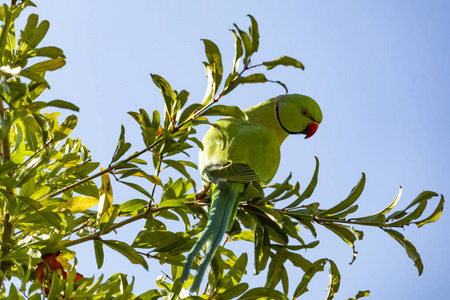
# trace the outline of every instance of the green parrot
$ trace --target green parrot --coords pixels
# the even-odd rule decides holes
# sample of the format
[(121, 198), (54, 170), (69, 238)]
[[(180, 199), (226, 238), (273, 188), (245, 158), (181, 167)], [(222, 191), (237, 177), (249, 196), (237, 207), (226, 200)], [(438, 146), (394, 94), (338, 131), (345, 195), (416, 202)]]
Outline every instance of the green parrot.
[(230, 230), (236, 216), (241, 194), (246, 186), (251, 183), (260, 184), (266, 184), (270, 182), (277, 172), (280, 160), (280, 147), (285, 138), (290, 134), (304, 134), (307, 139), (314, 134), (322, 120), (322, 113), (320, 107), (314, 100), (307, 96), (296, 94), (287, 94), (270, 99), (246, 110), (247, 119), (240, 119), (229, 117), (220, 120), (215, 123), (220, 129), (220, 131), (214, 127), (210, 127), (202, 142), (205, 148), (200, 152), (199, 165), (205, 188), (201, 193), (211, 189), (211, 205), (206, 227), (186, 257), (182, 274), (180, 278), (182, 283), (187, 280), (193, 260), (202, 248), (205, 243), (209, 241), (203, 258), (198, 267), (191, 291), (197, 292), (207, 267), (211, 261), (226, 231)]

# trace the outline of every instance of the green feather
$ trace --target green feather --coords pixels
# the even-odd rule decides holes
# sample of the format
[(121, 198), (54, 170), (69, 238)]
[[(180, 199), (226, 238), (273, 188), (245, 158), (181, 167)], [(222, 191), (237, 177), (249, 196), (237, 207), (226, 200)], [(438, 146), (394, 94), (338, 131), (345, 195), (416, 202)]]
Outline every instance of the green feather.
[[(204, 257), (199, 265), (191, 291), (197, 291), (201, 283), (203, 276), (217, 249), (226, 231), (230, 229), (234, 221), (243, 189), (246, 184), (268, 184), (276, 174), (280, 160), (280, 146), (289, 133), (285, 129), (293, 132), (302, 133), (311, 122), (320, 123), (322, 119), (322, 113), (317, 103), (312, 99), (303, 95), (294, 94), (280, 96), (268, 100), (246, 110), (247, 119), (239, 119), (230, 117), (220, 120), (215, 123), (220, 128), (220, 132), (214, 127), (210, 128), (202, 141), (204, 148), (200, 153), (200, 170), (206, 186), (212, 185), (212, 202), (207, 225), (186, 258), (180, 281), (185, 282), (189, 276), (191, 265), (197, 254), (209, 240)], [(277, 114), (274, 106), (278, 107)]]

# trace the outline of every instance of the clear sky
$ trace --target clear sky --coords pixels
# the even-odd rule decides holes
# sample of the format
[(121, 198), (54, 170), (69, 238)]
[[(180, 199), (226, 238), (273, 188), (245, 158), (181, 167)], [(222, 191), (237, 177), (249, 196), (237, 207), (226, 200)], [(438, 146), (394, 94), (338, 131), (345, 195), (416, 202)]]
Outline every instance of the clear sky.
[[(125, 124), (128, 139), (136, 150), (143, 148), (139, 128), (126, 111), (136, 111), (142, 107), (149, 111), (163, 108), (162, 96), (149, 78), (149, 73), (159, 74), (167, 79), (175, 90), (189, 90), (191, 101), (201, 101), (206, 83), (202, 62), (205, 58), (201, 38), (207, 38), (217, 43), (222, 52), (226, 72), (230, 70), (234, 52), (232, 34), (228, 31), (234, 22), (246, 29), (250, 23), (247, 14), (251, 14), (258, 20), (261, 37), (259, 52), (253, 57), (255, 63), (287, 55), (299, 59), (306, 67), (305, 71), (280, 67), (268, 73), (269, 79), (280, 80), (287, 84), (290, 92), (309, 95), (318, 101), (323, 110), (324, 120), (315, 136), (306, 141), (299, 137), (289, 137), (282, 148), (282, 162), (275, 181), (281, 181), (292, 171), (295, 178), (306, 186), (314, 170), (314, 155), (321, 161), (318, 187), (312, 198), (326, 208), (345, 198), (364, 171), (367, 176), (366, 188), (359, 203), (359, 217), (380, 211), (394, 199), (400, 185), (404, 190), (398, 208), (404, 208), (421, 190), (431, 190), (450, 198), (449, 128), (450, 42), (450, 3), (446, 1), (346, 1), (143, 1), (47, 1), (36, 1), (38, 9), (30, 9), (51, 22), (51, 29), (43, 44), (61, 47), (67, 56), (67, 66), (47, 76), (52, 88), (43, 97), (72, 101), (81, 108), (78, 126), (72, 136), (80, 138), (90, 150), (94, 160), (108, 165), (118, 139), (121, 124)], [(421, 277), (402, 247), (381, 230), (367, 228), (364, 240), (355, 243), (359, 256), (351, 267), (352, 250), (343, 241), (323, 230), (319, 231), (320, 246), (302, 255), (311, 260), (328, 257), (337, 263), (342, 275), (341, 288), (335, 299), (351, 298), (360, 290), (371, 289), (371, 299), (447, 299), (450, 292), (450, 262), (448, 254), (450, 218), (446, 210), (439, 221), (419, 229), (412, 226), (401, 232), (417, 247), (424, 264), (424, 273)], [(80, 272), (86, 275), (122, 272), (136, 277), (136, 292), (155, 287), (155, 280), (164, 268), (152, 261), (149, 273), (115, 253), (107, 253), (104, 266), (100, 272), (96, 270), (93, 245), (87, 244), (76, 248)], [(283, 89), (277, 85), (265, 84), (240, 87), (223, 101), (246, 108), (282, 93)], [(325, 272), (313, 281), (303, 299), (324, 299), (329, 275)], [(114, 203), (121, 203), (138, 196), (124, 186), (114, 184)], [(140, 223), (119, 232), (118, 237), (131, 242), (144, 223)], [(254, 287), (264, 285), (265, 275), (253, 277), (250, 258), (248, 279)], [(291, 293), (301, 279), (302, 274), (290, 273)], [(307, 241), (314, 240), (307, 232), (302, 232)], [(252, 258), (253, 248), (248, 246), (247, 251)], [(191, 158), (197, 162), (196, 153)]]

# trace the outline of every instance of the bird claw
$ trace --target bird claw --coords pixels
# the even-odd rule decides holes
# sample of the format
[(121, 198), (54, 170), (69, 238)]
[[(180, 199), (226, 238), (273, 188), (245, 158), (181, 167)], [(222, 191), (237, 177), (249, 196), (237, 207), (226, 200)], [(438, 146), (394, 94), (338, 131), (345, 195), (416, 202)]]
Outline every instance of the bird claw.
[(204, 199), (205, 199), (206, 196), (209, 189), (209, 186), (204, 186), (202, 190), (195, 194), (194, 198), (196, 202), (198, 202)]

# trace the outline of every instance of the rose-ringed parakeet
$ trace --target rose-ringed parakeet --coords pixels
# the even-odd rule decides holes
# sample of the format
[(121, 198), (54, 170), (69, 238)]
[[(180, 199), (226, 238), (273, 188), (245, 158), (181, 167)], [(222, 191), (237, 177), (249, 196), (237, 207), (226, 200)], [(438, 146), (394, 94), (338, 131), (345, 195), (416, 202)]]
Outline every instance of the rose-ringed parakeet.
[(188, 254), (184, 263), (184, 268), (180, 279), (182, 283), (187, 280), (193, 260), (205, 243), (209, 241), (203, 258), (198, 267), (191, 291), (197, 291), (207, 267), (211, 261), (226, 231), (230, 229), (234, 221), (239, 203), (240, 195), (249, 183), (266, 184), (275, 176), (280, 162), (280, 147), (285, 138), (290, 134), (304, 134), (307, 139), (315, 133), (322, 118), (322, 113), (318, 104), (309, 97), (297, 94), (289, 94), (270, 99), (246, 110), (247, 119), (239, 119), (230, 117), (219, 120), (215, 123), (221, 130), (211, 127), (202, 141), (204, 148), (200, 153), (199, 166), (206, 189), (211, 188), (211, 205), (206, 227)]

